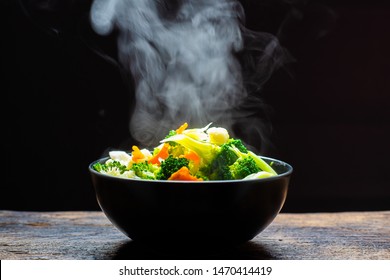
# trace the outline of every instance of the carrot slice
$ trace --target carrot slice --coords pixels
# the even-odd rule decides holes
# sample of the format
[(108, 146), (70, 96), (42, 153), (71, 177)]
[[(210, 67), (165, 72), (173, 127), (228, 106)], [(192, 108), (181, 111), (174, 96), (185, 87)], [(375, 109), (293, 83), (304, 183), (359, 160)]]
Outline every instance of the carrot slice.
[(140, 150), (137, 146), (133, 145), (135, 146), (132, 146), (132, 161), (137, 162), (138, 162), (144, 159), (145, 157), (145, 156)]
[(181, 134), (186, 128), (187, 130), (188, 124), (187, 122), (186, 122), (182, 124), (176, 131), (177, 134)]
[(195, 165), (199, 165), (200, 161), (200, 157), (199, 156), (196, 152), (192, 151), (191, 151), (187, 153), (183, 156), (183, 157), (189, 160), (195, 161), (194, 162)]
[(176, 172), (171, 175), (168, 179), (168, 180), (172, 180), (189, 181), (202, 181), (204, 180), (200, 178), (196, 178), (196, 177), (191, 175), (188, 168), (184, 166)]
[(169, 154), (168, 149), (169, 151), (169, 143), (164, 143), (164, 144), (159, 152), (151, 158), (148, 162), (148, 163), (161, 165), (160, 164), (160, 159), (164, 159), (168, 158)]

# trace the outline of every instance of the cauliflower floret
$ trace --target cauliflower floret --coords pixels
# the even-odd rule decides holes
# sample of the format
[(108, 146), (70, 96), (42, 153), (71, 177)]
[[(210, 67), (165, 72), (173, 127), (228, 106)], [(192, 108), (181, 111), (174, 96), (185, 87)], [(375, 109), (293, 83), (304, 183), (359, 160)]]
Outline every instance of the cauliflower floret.
[(110, 150), (109, 155), (111, 159), (112, 160), (120, 162), (122, 165), (127, 166), (129, 165), (132, 159), (132, 158), (130, 155), (123, 151), (111, 151)]
[(228, 132), (225, 128), (219, 127), (211, 127), (206, 131), (209, 137), (209, 141), (214, 144), (221, 145), (225, 143), (229, 140), (229, 136)]

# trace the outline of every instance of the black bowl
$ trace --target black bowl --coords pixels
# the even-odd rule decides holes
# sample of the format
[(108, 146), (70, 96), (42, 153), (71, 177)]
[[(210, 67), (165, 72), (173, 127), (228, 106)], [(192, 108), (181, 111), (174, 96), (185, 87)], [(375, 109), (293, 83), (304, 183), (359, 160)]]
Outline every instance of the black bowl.
[(119, 178), (98, 173), (91, 167), (97, 162), (104, 162), (109, 158), (104, 158), (91, 163), (89, 168), (98, 203), (107, 217), (117, 228), (134, 241), (163, 248), (165, 247), (176, 248), (192, 246), (198, 248), (238, 245), (250, 240), (256, 236), (270, 224), (281, 210), (287, 195), (289, 181), (293, 168), (288, 164), (276, 159), (261, 157), (268, 162), (273, 162), (273, 167), (279, 175), (263, 179), (192, 182), (178, 181), (155, 181)]

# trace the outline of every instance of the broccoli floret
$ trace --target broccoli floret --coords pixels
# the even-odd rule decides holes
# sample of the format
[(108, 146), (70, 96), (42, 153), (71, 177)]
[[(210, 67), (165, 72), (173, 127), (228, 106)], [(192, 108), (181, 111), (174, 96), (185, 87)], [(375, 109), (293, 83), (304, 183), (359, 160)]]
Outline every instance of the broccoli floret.
[(127, 168), (124, 164), (123, 166), (119, 161), (108, 161), (110, 162), (102, 163), (104, 164), (97, 162), (99, 163), (94, 164), (93, 167), (96, 171), (101, 172), (103, 172), (102, 171), (106, 173), (113, 172), (117, 173), (122, 174), (127, 170)]
[(232, 146), (236, 148), (240, 151), (246, 154), (247, 150), (247, 149), (240, 140), (232, 139), (231, 138), (228, 142), (222, 145), (221, 146), (219, 151), (211, 164), (211, 169), (215, 169), (219, 168), (223, 166), (229, 166), (233, 164), (240, 156), (235, 153), (232, 149)]
[[(178, 134), (177, 133), (175, 130), (170, 130), (168, 134), (169, 135), (166, 135), (164, 139), (167, 139)], [(175, 147), (177, 144), (178, 143), (172, 142), (167, 142), (169, 143), (171, 147)]]
[(236, 147), (239, 151), (243, 153), (247, 153), (248, 151), (247, 149), (240, 139), (236, 139), (232, 138), (228, 140), (224, 145), (231, 147)]
[(93, 166), (93, 169), (97, 171), (98, 172), (102, 172), (100, 171), (104, 170), (105, 167), (103, 166), (106, 164), (102, 164), (98, 162), (99, 163), (95, 163)]
[(238, 158), (238, 156), (231, 150), (230, 145), (231, 144), (227, 143), (222, 145), (220, 151), (215, 158), (212, 164), (215, 168), (216, 167), (224, 165), (225, 166), (229, 166), (233, 164)]
[(173, 156), (174, 157), (179, 157), (185, 153), (186, 149), (185, 147), (177, 143), (173, 142), (169, 142), (169, 154)]
[(230, 147), (237, 147), (234, 145), (238, 145), (242, 150), (246, 150), (245, 146), (242, 144), (241, 140), (231, 139), (220, 147), (219, 151), (216, 155), (214, 159), (210, 164), (206, 166), (201, 169), (202, 174), (204, 174), (212, 180), (230, 180), (234, 179), (234, 177), (230, 170), (229, 166), (233, 165), (238, 159), (239, 157)]
[[(228, 140), (225, 144), (219, 145), (197, 140), (182, 134), (177, 134), (163, 140), (162, 142), (175, 142), (188, 149), (195, 151), (201, 157), (201, 164), (197, 175), (208, 178), (211, 180), (220, 180), (241, 179), (246, 176), (238, 175), (250, 172), (248, 175), (263, 170), (275, 175), (276, 173), (267, 163), (253, 153), (249, 151), (242, 142), (241, 140), (232, 138)], [(242, 159), (248, 159), (243, 162), (251, 162), (252, 168), (246, 167), (245, 172), (241, 171), (233, 174), (230, 166), (234, 164), (237, 161)], [(253, 167), (253, 161), (255, 164), (256, 168)]]
[(207, 177), (198, 172), (199, 173), (195, 174), (195, 177), (199, 179), (202, 179), (203, 181), (207, 181), (211, 180)]
[(134, 171), (136, 176), (142, 179), (153, 180), (157, 179), (156, 178), (156, 174), (158, 171), (158, 167), (152, 164), (150, 164), (145, 161), (146, 162), (133, 163), (130, 169)]
[(188, 168), (189, 162), (189, 160), (185, 158), (176, 158), (171, 155), (168, 158), (161, 162), (160, 170), (158, 172), (156, 176), (156, 179), (161, 180), (166, 180), (174, 173), (184, 166)]
[(208, 177), (212, 180), (229, 180), (233, 178), (229, 169), (229, 166), (233, 164), (238, 158), (234, 152), (230, 150), (229, 146), (227, 144), (223, 144), (220, 148), (214, 159), (210, 164), (203, 167), (201, 171), (204, 176)]
[(247, 150), (241, 140), (237, 139), (230, 139), (229, 141), (221, 146), (219, 151), (211, 163), (200, 170), (203, 175), (213, 180), (223, 180), (242, 179), (250, 175), (263, 170), (268, 172), (268, 173), (276, 175), (276, 172), (264, 161), (253, 153)]
[(259, 172), (260, 170), (256, 163), (252, 157), (248, 157), (244, 158), (239, 158), (235, 163), (230, 166), (230, 171), (234, 179), (242, 179), (251, 174)]
[(259, 168), (260, 170), (268, 172), (274, 175), (277, 175), (276, 171), (267, 163), (253, 152), (249, 151), (246, 153), (241, 152), (239, 149), (234, 146), (229, 148), (240, 158), (252, 158), (253, 160)]
[(234, 179), (229, 167), (229, 166), (224, 165), (217, 168), (215, 168), (209, 176), (210, 179), (213, 180), (230, 180)]
[(177, 134), (178, 133), (174, 130), (170, 130), (168, 134), (165, 138), (166, 139)]
[(127, 178), (134, 178), (135, 176), (135, 172), (119, 162), (120, 161), (111, 160), (111, 159), (103, 163), (97, 163), (93, 165), (93, 168), (100, 173), (115, 176)]

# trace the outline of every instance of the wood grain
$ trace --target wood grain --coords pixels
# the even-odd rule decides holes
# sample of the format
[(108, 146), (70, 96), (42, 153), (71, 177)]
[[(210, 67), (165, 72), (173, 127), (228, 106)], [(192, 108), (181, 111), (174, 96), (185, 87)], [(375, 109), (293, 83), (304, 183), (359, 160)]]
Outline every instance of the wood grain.
[(176, 253), (156, 251), (132, 241), (115, 228), (101, 212), (34, 212), (0, 211), (0, 260), (11, 259), (27, 260), (34, 259), (134, 259), (282, 259), (286, 260), (337, 259), (342, 260), (367, 259), (371, 260), (390, 259), (390, 211), (372, 212), (311, 213), (299, 214), (280, 213), (272, 224), (252, 240), (238, 247), (217, 251)]

